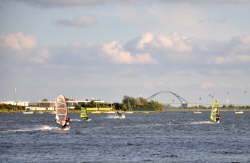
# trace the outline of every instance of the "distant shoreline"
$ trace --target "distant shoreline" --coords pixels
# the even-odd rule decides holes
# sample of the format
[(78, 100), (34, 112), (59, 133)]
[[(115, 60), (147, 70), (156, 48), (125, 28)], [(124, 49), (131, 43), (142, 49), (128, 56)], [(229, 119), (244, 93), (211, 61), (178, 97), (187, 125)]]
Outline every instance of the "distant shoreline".
[[(201, 111), (199, 112), (206, 111), (211, 111), (211, 108), (191, 108), (187, 109), (181, 108), (170, 108), (163, 111)], [(250, 108), (246, 109), (238, 108), (220, 108), (220, 111), (250, 111)]]
[[(196, 112), (211, 111), (211, 109), (205, 108), (187, 108), (189, 109), (181, 108), (167, 108), (169, 109), (165, 109), (162, 111), (131, 111), (127, 111), (128, 115), (130, 113), (142, 113), (146, 114), (151, 113), (160, 113), (165, 112), (182, 111), (187, 111)], [(221, 108), (220, 111), (245, 111), (250, 111), (250, 109), (246, 109), (232, 108)], [(0, 110), (0, 113), (22, 113), (25, 111), (19, 111), (21, 110), (15, 111), (10, 111), (4, 110)], [(43, 113), (51, 114), (54, 112), (52, 111), (34, 111), (32, 112), (40, 114)], [(91, 114), (110, 114), (107, 112), (88, 112)], [(69, 113), (79, 113), (82, 111), (74, 110), (70, 110)], [(126, 111), (125, 112), (126, 114)]]

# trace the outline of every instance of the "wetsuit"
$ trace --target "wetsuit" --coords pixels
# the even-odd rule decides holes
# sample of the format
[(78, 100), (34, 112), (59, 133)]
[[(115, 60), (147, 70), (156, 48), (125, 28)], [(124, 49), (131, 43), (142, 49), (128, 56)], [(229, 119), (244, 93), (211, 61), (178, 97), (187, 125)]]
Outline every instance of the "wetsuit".
[(66, 122), (64, 126), (62, 126), (62, 130), (63, 129), (67, 127), (69, 127), (70, 118), (68, 116), (66, 119)]

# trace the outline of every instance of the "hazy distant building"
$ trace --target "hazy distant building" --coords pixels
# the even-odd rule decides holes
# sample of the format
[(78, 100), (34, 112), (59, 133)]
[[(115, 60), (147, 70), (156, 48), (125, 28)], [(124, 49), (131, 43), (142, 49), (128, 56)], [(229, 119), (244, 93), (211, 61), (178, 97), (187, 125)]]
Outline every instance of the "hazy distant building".
[(1, 101), (0, 104), (14, 105), (21, 106), (28, 106), (29, 102), (25, 101)]
[(43, 101), (45, 102), (30, 103), (29, 104), (26, 108), (28, 110), (34, 110), (32, 111), (37, 110), (54, 110), (55, 106), (55, 102), (53, 101)]

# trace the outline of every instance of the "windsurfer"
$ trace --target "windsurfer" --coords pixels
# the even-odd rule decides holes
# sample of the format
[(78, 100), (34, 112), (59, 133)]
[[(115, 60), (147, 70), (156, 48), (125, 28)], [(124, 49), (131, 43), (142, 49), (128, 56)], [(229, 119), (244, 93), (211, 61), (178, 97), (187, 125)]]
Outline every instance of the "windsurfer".
[(90, 120), (89, 119), (89, 118), (86, 108), (83, 108), (81, 109), (82, 111), (80, 115), (80, 117), (86, 121)]
[(216, 113), (216, 121), (218, 122), (220, 119), (220, 115), (218, 111)]
[(211, 120), (216, 122), (219, 123), (221, 118), (220, 115), (219, 107), (220, 105), (218, 101), (219, 100), (215, 100), (212, 105), (212, 110), (211, 111), (210, 118)]
[(63, 128), (61, 129), (69, 128), (70, 126), (69, 127), (70, 122), (70, 118), (67, 116), (65, 121), (66, 121), (65, 125), (61, 127)]
[(118, 111), (116, 112), (117, 116), (122, 117), (122, 115), (120, 111)]

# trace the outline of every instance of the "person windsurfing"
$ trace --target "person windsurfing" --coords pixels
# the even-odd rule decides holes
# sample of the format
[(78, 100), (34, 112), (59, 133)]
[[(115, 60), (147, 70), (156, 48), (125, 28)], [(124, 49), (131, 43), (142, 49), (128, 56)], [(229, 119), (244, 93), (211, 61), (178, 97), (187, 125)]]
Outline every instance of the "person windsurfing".
[(119, 111), (116, 112), (117, 116), (121, 118), (122, 116), (121, 112)]
[(62, 129), (69, 128), (67, 129), (71, 128), (69, 126), (70, 120), (68, 116), (68, 109), (65, 98), (63, 95), (59, 95), (56, 100), (55, 107), (56, 117), (55, 115), (56, 122)]
[(86, 108), (81, 108), (81, 112), (80, 117), (86, 121), (90, 120), (87, 112)]
[(64, 126), (62, 126), (62, 129), (69, 128), (70, 128), (70, 119), (67, 115), (65, 122), (66, 122)]
[(219, 122), (220, 118), (220, 115), (218, 109), (216, 112), (216, 122)]
[(219, 100), (215, 100), (212, 105), (212, 107), (210, 117), (211, 120), (216, 122), (219, 123), (221, 118), (220, 117), (219, 107), (220, 105), (218, 101)]

